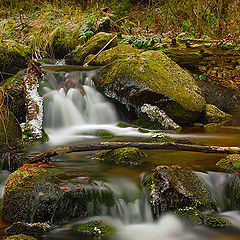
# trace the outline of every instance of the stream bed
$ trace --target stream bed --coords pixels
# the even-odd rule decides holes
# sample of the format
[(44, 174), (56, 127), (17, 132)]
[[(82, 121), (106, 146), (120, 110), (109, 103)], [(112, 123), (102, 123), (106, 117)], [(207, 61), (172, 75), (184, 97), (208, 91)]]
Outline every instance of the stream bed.
[[(95, 179), (97, 184), (110, 188), (114, 194), (115, 203), (113, 207), (93, 203), (88, 205), (88, 215), (81, 220), (77, 219), (53, 230), (43, 238), (51, 240), (55, 239), (72, 240), (79, 239), (88, 240), (72, 231), (72, 227), (78, 223), (90, 220), (102, 220), (116, 227), (116, 233), (112, 238), (118, 240), (187, 240), (194, 239), (205, 240), (232, 240), (240, 238), (240, 213), (232, 208), (230, 195), (227, 190), (231, 184), (231, 175), (225, 173), (214, 164), (226, 155), (220, 154), (211, 154), (169, 150), (143, 150), (148, 156), (146, 163), (139, 167), (113, 166), (92, 158), (96, 152), (71, 153), (66, 155), (54, 157), (53, 160), (57, 168), (61, 169), (68, 174), (69, 181), (77, 176)], [(49, 143), (39, 144), (35, 146), (29, 146), (29, 152), (40, 152), (58, 145), (88, 143), (93, 143), (103, 139), (95, 134), (98, 130), (108, 130), (116, 136), (107, 141), (144, 141), (150, 133), (139, 133), (135, 128), (120, 128), (115, 125), (121, 121), (113, 104), (108, 102), (95, 88), (91, 80), (92, 76), (97, 77), (96, 71), (82, 72), (78, 71), (68, 72), (54, 72), (49, 70), (41, 89), (41, 93), (44, 99), (44, 127), (50, 138)], [(227, 230), (223, 229), (214, 229), (194, 224), (173, 214), (166, 214), (158, 220), (153, 219), (150, 206), (141, 184), (143, 176), (159, 165), (178, 165), (196, 171), (206, 184), (218, 205), (219, 215), (231, 221), (235, 227)], [(170, 136), (177, 138), (186, 138), (199, 144), (225, 146), (240, 146), (240, 131), (231, 129), (220, 129), (209, 130), (199, 127), (185, 127), (181, 132), (169, 131)], [(0, 171), (0, 197), (2, 197), (4, 186), (4, 182), (9, 173), (5, 171)], [(0, 222), (0, 235), (3, 235), (3, 230), (7, 223)], [(236, 115), (234, 124), (238, 124), (239, 119)]]

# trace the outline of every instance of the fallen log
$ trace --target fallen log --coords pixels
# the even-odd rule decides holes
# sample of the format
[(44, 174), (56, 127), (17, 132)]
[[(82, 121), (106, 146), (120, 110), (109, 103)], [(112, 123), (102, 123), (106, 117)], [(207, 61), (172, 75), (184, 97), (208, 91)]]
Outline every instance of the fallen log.
[(36, 155), (32, 158), (28, 160), (28, 163), (45, 162), (43, 161), (48, 160), (52, 157), (59, 155), (75, 152), (87, 151), (106, 150), (127, 147), (136, 147), (140, 149), (164, 149), (182, 151), (189, 151), (209, 153), (232, 154), (236, 153), (240, 153), (240, 147), (230, 147), (212, 146), (198, 145), (184, 144), (169, 142), (160, 143), (138, 142), (98, 142), (100, 143), (86, 144), (82, 144), (70, 146), (62, 146), (51, 149)]

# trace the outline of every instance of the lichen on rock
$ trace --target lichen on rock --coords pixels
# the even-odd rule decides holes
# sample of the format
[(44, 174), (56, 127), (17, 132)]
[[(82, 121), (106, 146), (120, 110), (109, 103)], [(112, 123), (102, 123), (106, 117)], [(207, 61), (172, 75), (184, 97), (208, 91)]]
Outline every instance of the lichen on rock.
[(107, 163), (115, 164), (120, 165), (125, 165), (136, 166), (141, 165), (144, 161), (146, 158), (148, 156), (137, 148), (131, 147), (126, 147), (124, 148), (119, 148), (117, 149), (100, 151), (100, 152), (94, 155), (94, 158), (101, 160)]

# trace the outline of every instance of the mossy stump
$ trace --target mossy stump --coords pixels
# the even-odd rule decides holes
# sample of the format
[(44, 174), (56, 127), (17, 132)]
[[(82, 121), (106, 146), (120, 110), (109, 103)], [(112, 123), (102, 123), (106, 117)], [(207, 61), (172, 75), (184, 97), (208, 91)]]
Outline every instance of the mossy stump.
[(110, 150), (105, 150), (95, 154), (94, 158), (101, 160), (107, 163), (119, 165), (123, 165), (138, 166), (142, 164), (145, 160), (147, 157), (148, 156), (137, 148), (131, 147), (124, 147), (126, 148), (121, 148)]

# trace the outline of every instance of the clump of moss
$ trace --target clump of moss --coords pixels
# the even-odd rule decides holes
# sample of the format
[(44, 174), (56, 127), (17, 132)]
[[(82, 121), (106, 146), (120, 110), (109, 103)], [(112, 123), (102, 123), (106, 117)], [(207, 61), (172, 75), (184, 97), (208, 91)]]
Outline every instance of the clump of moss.
[(230, 221), (224, 219), (217, 216), (208, 216), (201, 211), (197, 209), (194, 207), (184, 207), (186, 208), (181, 208), (174, 211), (175, 214), (181, 217), (185, 217), (190, 219), (192, 221), (197, 224), (203, 224), (209, 226), (209, 227), (220, 228), (232, 225)]
[(16, 222), (12, 224), (12, 225), (5, 229), (5, 234), (7, 235), (11, 235), (24, 234), (32, 236), (37, 237), (41, 236), (45, 234), (49, 231), (50, 227), (51, 226), (45, 223), (32, 223), (32, 224), (21, 222)]
[(37, 239), (31, 236), (26, 235), (22, 234), (18, 234), (20, 235), (13, 235), (6, 238), (6, 240), (37, 240)]
[(49, 141), (49, 137), (45, 131), (46, 130), (42, 129), (42, 137), (40, 138), (36, 137), (36, 136), (33, 132), (32, 128), (31, 127), (28, 123), (23, 123), (25, 124), (21, 124), (23, 136), (23, 140), (26, 142), (47, 142)]
[(100, 237), (109, 236), (113, 235), (115, 232), (115, 228), (112, 226), (107, 224), (102, 221), (91, 221), (89, 222), (88, 222), (78, 225), (73, 228), (73, 231), (89, 234), (91, 235)]
[(216, 165), (217, 166), (225, 169), (231, 171), (239, 171), (240, 169), (240, 154), (231, 154), (217, 162)]
[(126, 147), (124, 148), (120, 148), (112, 150), (108, 150), (102, 151), (96, 154), (95, 154), (94, 158), (101, 160), (107, 163), (115, 164), (120, 165), (125, 164), (133, 166), (136, 166), (141, 165), (144, 161), (146, 158), (148, 156), (137, 148), (131, 147)]
[(170, 142), (174, 140), (174, 138), (172, 138), (169, 134), (162, 132), (160, 133), (155, 133), (153, 134), (149, 137), (146, 139), (150, 142)]
[(218, 228), (227, 227), (225, 226), (230, 226), (232, 225), (230, 221), (226, 220), (216, 216), (209, 216), (211, 217), (207, 217), (205, 221), (205, 224), (211, 227)]
[(96, 136), (98, 136), (102, 138), (112, 138), (116, 136), (115, 134), (109, 131), (105, 130), (99, 130), (95, 132)]

